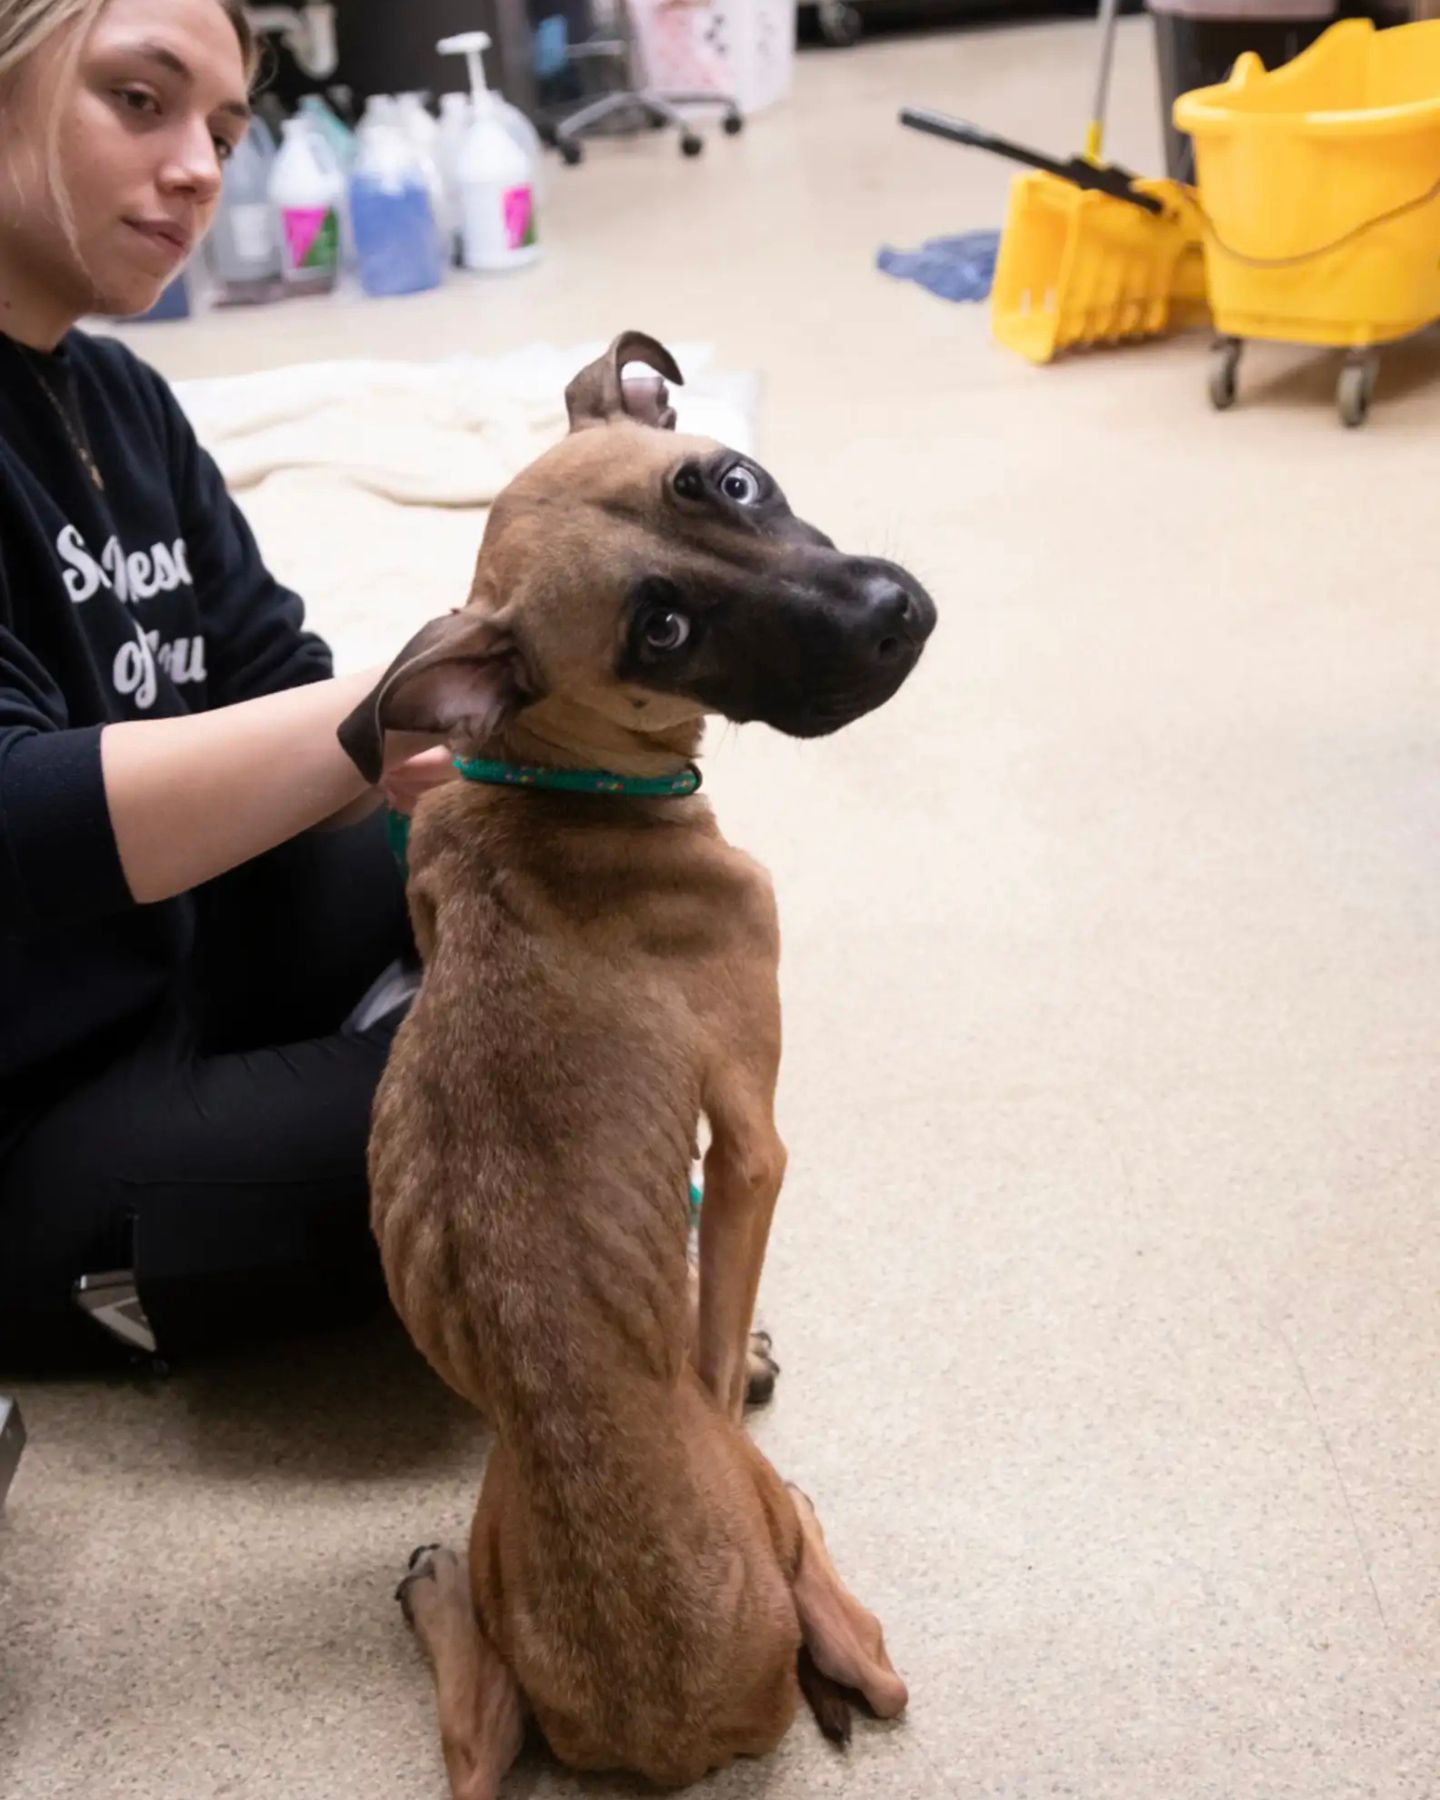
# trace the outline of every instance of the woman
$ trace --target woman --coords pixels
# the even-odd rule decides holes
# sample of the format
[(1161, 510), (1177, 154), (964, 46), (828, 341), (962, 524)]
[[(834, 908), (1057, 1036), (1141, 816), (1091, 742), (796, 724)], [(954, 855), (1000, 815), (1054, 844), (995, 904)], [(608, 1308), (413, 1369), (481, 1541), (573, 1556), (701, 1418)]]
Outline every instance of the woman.
[[(206, 231), (221, 193), (222, 164), (246, 131), (253, 46), (239, 0), (0, 0), (0, 1093), (0, 1369), (70, 1366), (124, 1354), (82, 1308), (81, 1277), (130, 1270), (162, 1354), (358, 1313), (377, 1296), (363, 1176), (369, 1105), (400, 1009), (355, 1004), (408, 944), (401, 889), (370, 794), (336, 743), (335, 727), (373, 682), (374, 672), (336, 681), (326, 645), (303, 628), (301, 602), (268, 575), (246, 525), (163, 381), (123, 348), (72, 329), (84, 314), (134, 315), (149, 309)], [(432, 749), (391, 776), (386, 788), (401, 805), (448, 771)]]

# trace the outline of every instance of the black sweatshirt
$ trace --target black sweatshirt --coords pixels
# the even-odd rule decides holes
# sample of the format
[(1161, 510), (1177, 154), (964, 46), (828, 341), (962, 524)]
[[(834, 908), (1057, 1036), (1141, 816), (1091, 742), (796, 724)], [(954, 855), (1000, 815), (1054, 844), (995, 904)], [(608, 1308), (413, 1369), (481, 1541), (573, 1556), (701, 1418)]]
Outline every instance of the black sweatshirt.
[[(163, 380), (118, 343), (72, 332), (54, 355), (38, 355), (0, 334), (0, 1156), (33, 1112), (135, 1036), (192, 954), (195, 906), (192, 896), (141, 907), (129, 893), (119, 860), (102, 781), (99, 735), (108, 722), (189, 714), (327, 677), (332, 668), (327, 646), (303, 628), (302, 603), (267, 573), (246, 523)], [(216, 805), (223, 805), (227, 771), (213, 770)]]

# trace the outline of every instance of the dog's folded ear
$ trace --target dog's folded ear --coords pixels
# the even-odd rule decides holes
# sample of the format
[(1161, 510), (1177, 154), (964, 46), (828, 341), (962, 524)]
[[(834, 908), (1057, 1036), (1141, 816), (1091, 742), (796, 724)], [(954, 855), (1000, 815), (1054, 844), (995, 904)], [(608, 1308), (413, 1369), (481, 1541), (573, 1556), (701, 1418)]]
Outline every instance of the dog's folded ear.
[[(666, 381), (683, 386), (683, 377), (671, 353), (656, 340), (643, 333), (631, 331), (618, 336), (604, 355), (581, 371), (567, 387), (565, 399), (572, 432), (624, 419), (664, 429), (675, 429), (675, 414), (670, 405)], [(622, 372), (629, 363), (640, 363), (657, 372), (657, 376), (625, 380)]]
[(427, 624), (407, 643), (366, 699), (341, 723), (337, 734), (342, 747), (369, 783), (377, 783), (383, 770), (384, 734), (388, 729), (445, 735), (458, 734), (481, 743), (534, 696), (515, 637), (502, 621), (468, 607)]

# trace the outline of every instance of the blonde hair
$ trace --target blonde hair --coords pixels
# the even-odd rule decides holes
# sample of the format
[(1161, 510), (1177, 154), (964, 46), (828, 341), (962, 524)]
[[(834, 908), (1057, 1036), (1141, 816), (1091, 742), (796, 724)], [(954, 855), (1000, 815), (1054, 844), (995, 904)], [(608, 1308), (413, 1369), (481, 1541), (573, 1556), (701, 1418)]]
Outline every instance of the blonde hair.
[[(81, 27), (76, 33), (76, 51), (109, 0), (0, 0), (0, 88), (57, 32), (72, 25)], [(241, 0), (216, 0), (236, 31), (248, 75), (253, 75), (257, 47)]]
[[(0, 0), (0, 106), (27, 64), (56, 34), (67, 30), (71, 38), (62, 69), (60, 92), (68, 92), (74, 80), (85, 40), (110, 0)], [(61, 176), (60, 140), (65, 108), (58, 104), (50, 109), (43, 146), (44, 162), (60, 222), (72, 249), (78, 253), (74, 218)], [(258, 48), (241, 0), (215, 0), (236, 31), (248, 82), (254, 79)]]

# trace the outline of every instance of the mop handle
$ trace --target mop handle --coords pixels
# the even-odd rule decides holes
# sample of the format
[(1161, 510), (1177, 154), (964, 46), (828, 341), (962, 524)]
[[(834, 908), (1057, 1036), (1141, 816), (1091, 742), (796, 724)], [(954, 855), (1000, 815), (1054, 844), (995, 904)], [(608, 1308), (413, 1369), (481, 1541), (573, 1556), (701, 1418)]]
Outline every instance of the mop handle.
[(1093, 104), (1085, 139), (1084, 156), (1087, 161), (1099, 163), (1102, 157), (1104, 131), (1113, 61), (1115, 36), (1120, 0), (1100, 0), (1099, 14), (1100, 38), (1100, 53)]
[(906, 107), (900, 111), (900, 122), (905, 126), (969, 146), (981, 149), (1053, 174), (1064, 175), (1064, 165), (1042, 153), (987, 132), (974, 124), (928, 109)]
[(1131, 185), (1135, 178), (1128, 170), (1075, 158), (1062, 162), (1043, 153), (992, 134), (968, 122), (926, 109), (904, 108), (899, 115), (901, 124), (917, 130), (987, 151), (1050, 174), (1079, 188), (1103, 192), (1157, 215), (1165, 211), (1162, 202), (1153, 195), (1135, 190)]

